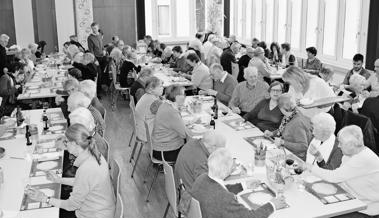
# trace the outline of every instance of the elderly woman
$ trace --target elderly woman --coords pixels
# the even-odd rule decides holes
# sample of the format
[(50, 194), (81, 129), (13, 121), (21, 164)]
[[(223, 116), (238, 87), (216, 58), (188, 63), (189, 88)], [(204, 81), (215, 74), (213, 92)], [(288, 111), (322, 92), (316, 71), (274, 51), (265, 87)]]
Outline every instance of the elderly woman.
[(250, 66), (244, 69), (244, 77), (246, 81), (244, 81), (236, 85), (233, 92), (231, 99), (229, 102), (229, 106), (234, 112), (239, 114), (242, 116), (254, 109), (259, 102), (268, 96), (267, 91), (269, 87), (265, 81), (259, 80), (258, 69)]
[(272, 131), (276, 130), (279, 126), (283, 116), (278, 106), (278, 100), (283, 91), (283, 84), (279, 82), (274, 82), (269, 86), (268, 91), (271, 98), (264, 99), (259, 102), (250, 112), (244, 115), (244, 119), (252, 123), (259, 128), (263, 132), (267, 130)]
[(31, 73), (32, 73), (35, 66), (32, 60), (31, 59), (31, 55), (32, 55), (31, 51), (27, 48), (23, 48), (21, 51), (21, 57), (20, 62), (26, 64), (28, 68), (28, 72)]
[(96, 83), (92, 80), (85, 80), (80, 82), (80, 91), (90, 99), (91, 99), (91, 105), (100, 112), (103, 118), (104, 118), (105, 113), (105, 109), (103, 105), (97, 97), (96, 94)]
[[(22, 89), (20, 85), (24, 81), (25, 77), (23, 70), (20, 70), (20, 71), (13, 74), (10, 72), (4, 72), (4, 73), (0, 78), (0, 96), (2, 99), (0, 102), (1, 109), (4, 114), (9, 116), (12, 112), (16, 106), (16, 102), (18, 94), (22, 93)], [(26, 66), (23, 64), (20, 65), (23, 69)]]
[(98, 135), (104, 136), (105, 126), (105, 122), (100, 113), (100, 112), (91, 105), (91, 101), (92, 100), (87, 97), (81, 92), (75, 92), (71, 94), (70, 95), (67, 100), (68, 110), (68, 111), (72, 112), (73, 111), (79, 107), (84, 107), (88, 109), (91, 113), (95, 121), (96, 127), (96, 132), (100, 134)]
[(307, 164), (307, 169), (313, 174), (329, 182), (339, 184), (353, 195), (368, 205), (367, 209), (358, 212), (360, 213), (347, 214), (340, 217), (366, 217), (379, 215), (379, 187), (377, 183), (379, 180), (379, 157), (371, 150), (364, 145), (362, 130), (357, 126), (353, 125), (351, 126), (347, 126), (341, 129), (338, 134), (339, 147), (342, 151), (343, 154), (341, 166), (333, 170), (323, 169), (315, 165)]
[(354, 74), (350, 77), (349, 82), (349, 90), (342, 90), (339, 94), (353, 99), (349, 102), (345, 102), (342, 106), (345, 110), (350, 110), (350, 108), (353, 112), (358, 113), (358, 111), (362, 106), (366, 98), (368, 98), (370, 94), (367, 90), (365, 90), (367, 81), (364, 76), (362, 76), (358, 74)]
[(116, 106), (116, 100), (117, 94), (116, 85), (119, 81), (118, 80), (120, 73), (120, 69), (122, 62), (122, 51), (118, 48), (114, 48), (110, 54), (110, 60), (108, 64), (108, 68), (111, 79), (111, 81), (112, 81), (110, 86), (111, 94), (111, 102), (112, 110), (114, 110)]
[(175, 162), (179, 152), (184, 143), (187, 136), (187, 130), (184, 122), (181, 116), (178, 108), (183, 105), (185, 100), (184, 87), (176, 86), (171, 86), (166, 88), (165, 96), (167, 100), (162, 103), (159, 107), (156, 114), (154, 126), (152, 134), (153, 148), (153, 157), (161, 161), (163, 156), (166, 161)]
[(322, 67), (322, 64), (320, 60), (316, 57), (317, 53), (317, 49), (314, 47), (309, 47), (307, 48), (306, 49), (307, 55), (308, 57), (305, 63), (304, 70), (305, 71), (309, 73), (314, 75), (318, 75)]
[(147, 141), (145, 127), (144, 122), (147, 122), (150, 128), (149, 130), (152, 131), (153, 129), (153, 123), (156, 115), (152, 113), (151, 109), (152, 103), (160, 99), (163, 93), (163, 82), (156, 77), (151, 77), (146, 81), (146, 85), (145, 92), (136, 105), (136, 135), (139, 139), (143, 141)]
[(330, 114), (322, 112), (313, 117), (311, 121), (313, 129), (312, 131), (314, 137), (311, 142), (308, 149), (306, 159), (306, 163), (315, 164), (316, 162), (319, 167), (327, 169), (335, 169), (339, 167), (341, 163), (342, 153), (338, 146), (338, 140), (334, 134), (336, 127), (336, 123), (334, 119)]
[(250, 210), (238, 202), (234, 194), (228, 191), (224, 184), (224, 180), (228, 177), (233, 170), (234, 162), (232, 156), (228, 150), (224, 148), (219, 148), (211, 154), (208, 159), (208, 172), (201, 175), (196, 179), (191, 188), (190, 193), (200, 203), (201, 213), (203, 217), (231, 218), (232, 217), (245, 218), (260, 217), (264, 218), (270, 216), (274, 211), (285, 207), (286, 203), (284, 197), (279, 197), (271, 200), (255, 210)]
[(59, 90), (57, 90), (57, 96), (55, 99), (55, 103), (60, 106), (63, 114), (66, 119), (69, 120), (68, 118), (69, 112), (67, 103), (67, 99), (66, 95), (69, 96), (73, 93), (79, 91), (79, 82), (77, 79), (73, 78), (68, 78), (63, 84), (63, 91)]
[(75, 55), (81, 52), (79, 48), (75, 45), (71, 44), (69, 44), (66, 50), (68, 58), (72, 60), (74, 59)]
[(77, 218), (91, 218), (89, 217), (107, 218), (114, 217), (116, 201), (109, 172), (108, 164), (97, 149), (93, 138), (84, 125), (76, 124), (69, 127), (66, 131), (65, 135), (67, 139), (65, 142), (68, 152), (77, 157), (74, 163), (78, 168), (74, 179), (72, 178), (64, 178), (60, 177), (54, 172), (48, 173), (47, 178), (53, 182), (66, 185), (73, 186), (73, 190), (70, 196), (67, 200), (61, 200), (47, 196), (42, 192), (36, 189), (29, 189), (26, 194), (35, 201), (40, 202), (70, 211), (74, 211)]
[(31, 54), (30, 59), (34, 62), (32, 63), (36, 63), (37, 59), (37, 58), (35, 54), (36, 54), (38, 48), (38, 44), (34, 43), (30, 43), (28, 46), (28, 48), (31, 52)]
[(99, 71), (98, 67), (94, 64), (95, 60), (95, 56), (91, 53), (84, 53), (82, 59), (76, 59), (76, 56), (72, 65), (76, 68), (78, 68), (82, 73), (82, 78), (83, 80), (90, 79), (94, 81), (95, 81), (98, 75), (98, 71)]
[[(324, 98), (329, 97), (334, 97), (335, 95), (332, 88), (322, 79), (316, 76), (305, 73), (302, 69), (294, 66), (290, 66), (285, 72), (282, 76), (282, 79), (290, 85), (289, 92), (291, 95), (295, 97), (296, 101), (300, 101), (300, 103), (305, 102), (301, 99), (313, 101)], [(326, 112), (330, 110), (330, 107), (323, 108), (314, 108), (308, 109), (298, 108), (307, 117), (311, 118), (318, 113), (322, 112)]]
[(135, 80), (130, 89), (130, 93), (132, 97), (133, 95), (134, 101), (136, 104), (142, 96), (145, 92), (145, 85), (147, 80), (152, 76), (153, 76), (153, 70), (150, 68), (146, 67), (145, 69), (144, 67), (138, 75), (138, 79), (136, 80)]
[(133, 83), (135, 80), (135, 74), (139, 72), (142, 69), (139, 65), (138, 68), (135, 64), (136, 55), (134, 51), (132, 49), (128, 48), (124, 48), (123, 50), (124, 60), (121, 66), (120, 71), (120, 79), (119, 77), (120, 86), (125, 88), (126, 87), (130, 87)]
[(91, 113), (88, 109), (83, 107), (79, 107), (70, 113), (69, 117), (70, 121), (70, 125), (79, 124), (80, 124), (86, 127), (93, 137), (97, 148), (106, 160), (108, 160), (108, 147), (107, 143), (103, 137), (98, 134), (95, 130), (96, 124), (95, 126), (95, 122)]
[(278, 106), (280, 110), (284, 116), (278, 129), (272, 132), (267, 130), (264, 132), (265, 136), (270, 137), (280, 137), (280, 140), (276, 139), (276, 144), (279, 146), (283, 146), (297, 156), (303, 160), (305, 160), (308, 147), (312, 137), (311, 128), (311, 124), (309, 118), (305, 116), (298, 110), (294, 101), (292, 97), (289, 93), (283, 93), (279, 98), (278, 102)]

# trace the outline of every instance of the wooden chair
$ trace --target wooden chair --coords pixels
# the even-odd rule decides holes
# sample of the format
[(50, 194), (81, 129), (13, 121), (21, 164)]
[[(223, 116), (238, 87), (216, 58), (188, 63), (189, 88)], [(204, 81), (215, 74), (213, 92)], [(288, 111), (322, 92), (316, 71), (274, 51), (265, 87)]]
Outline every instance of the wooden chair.
[(180, 217), (180, 215), (178, 211), (177, 204), (177, 191), (175, 183), (174, 175), (172, 166), (170, 166), (166, 161), (162, 161), (163, 165), (165, 180), (165, 189), (166, 195), (168, 199), (168, 202), (163, 218), (166, 218), (168, 212), (170, 207), (171, 207), (174, 213), (175, 217), (181, 218)]
[(201, 210), (199, 201), (195, 200), (197, 199), (191, 198), (191, 201), (187, 216), (187, 218), (202, 218)]
[(123, 204), (123, 200), (120, 191), (120, 183), (121, 173), (120, 166), (116, 160), (112, 160), (112, 170), (111, 177), (114, 190), (116, 198), (116, 207), (115, 218), (123, 218), (124, 212)]
[[(129, 148), (131, 145), (132, 141), (134, 141), (134, 145), (132, 150), (131, 155), (129, 159), (129, 161), (131, 164), (133, 159), (134, 161), (134, 164), (133, 169), (131, 174), (131, 178), (133, 178), (134, 173), (143, 147), (144, 143), (144, 142), (137, 137), (136, 132), (136, 126), (135, 111), (135, 107), (133, 98), (131, 98), (130, 101), (132, 128), (132, 133), (131, 138), (129, 142)], [(134, 156), (138, 147), (139, 145), (139, 147), (136, 159), (134, 160)]]
[[(151, 136), (148, 124), (145, 121), (144, 123), (145, 127), (146, 135), (147, 140), (146, 145), (149, 146), (150, 154), (150, 163), (146, 170), (144, 178), (144, 183), (146, 183), (146, 177), (148, 176), (150, 169), (153, 164), (157, 164), (158, 166), (157, 168), (156, 166), (155, 171), (154, 175), (153, 180), (150, 186), (146, 200), (147, 203), (149, 201), (149, 197), (153, 186), (158, 176), (159, 170), (159, 166), (161, 166), (163, 165), (163, 161), (159, 160), (153, 157), (153, 148), (152, 143)], [(170, 165), (174, 165), (176, 163), (172, 162), (166, 162)], [(163, 152), (161, 153), (162, 157), (162, 160), (164, 159), (163, 156)]]
[(115, 86), (115, 90), (116, 94), (115, 99), (115, 108), (117, 108), (117, 102), (119, 94), (127, 94), (130, 100), (130, 88), (125, 88), (121, 87), (119, 83), (116, 83)]

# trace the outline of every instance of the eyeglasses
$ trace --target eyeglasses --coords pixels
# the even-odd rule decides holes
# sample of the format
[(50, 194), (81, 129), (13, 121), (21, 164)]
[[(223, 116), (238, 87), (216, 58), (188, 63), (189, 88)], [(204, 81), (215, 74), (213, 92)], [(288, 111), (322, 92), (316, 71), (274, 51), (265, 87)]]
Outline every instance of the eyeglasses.
[(271, 89), (270, 93), (271, 92), (276, 93), (282, 93), (282, 90), (280, 89), (281, 90), (277, 89)]

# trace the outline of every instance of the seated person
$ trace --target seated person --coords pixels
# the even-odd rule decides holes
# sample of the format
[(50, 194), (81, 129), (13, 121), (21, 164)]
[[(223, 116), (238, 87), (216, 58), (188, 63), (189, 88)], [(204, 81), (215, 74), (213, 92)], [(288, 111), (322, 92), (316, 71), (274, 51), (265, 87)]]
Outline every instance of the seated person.
[(96, 83), (92, 80), (85, 80), (80, 82), (80, 91), (90, 99), (91, 99), (91, 105), (98, 110), (101, 114), (104, 119), (105, 112), (105, 109), (103, 105), (97, 97), (96, 94), (96, 88), (97, 90)]
[(88, 53), (84, 53), (83, 58), (81, 61), (79, 58), (77, 63), (75, 59), (74, 58), (74, 63), (72, 64), (74, 67), (79, 69), (82, 73), (82, 79), (84, 80), (89, 79), (95, 81), (95, 80), (97, 77), (99, 72), (99, 68), (95, 63), (95, 57), (92, 53), (86, 52)]
[(377, 59), (374, 63), (374, 74), (369, 75), (371, 76), (367, 79), (367, 88), (371, 89), (370, 93), (370, 97), (375, 97), (379, 96), (379, 59)]
[[(378, 111), (379, 105), (379, 96), (375, 97), (373, 97), (367, 98), (364, 102), (362, 107), (360, 111), (360, 114), (364, 115), (370, 118), (374, 126), (378, 131), (379, 129), (379, 109)], [(377, 143), (377, 147), (379, 148), (379, 146)]]
[(76, 124), (70, 126), (65, 133), (67, 140), (65, 144), (69, 153), (70, 153), (77, 157), (74, 163), (74, 166), (79, 167), (74, 178), (65, 178), (60, 177), (54, 172), (49, 172), (47, 178), (54, 183), (73, 186), (73, 190), (68, 200), (63, 200), (46, 196), (44, 193), (37, 189), (29, 189), (26, 193), (30, 199), (69, 211), (74, 211), (77, 218), (94, 217), (114, 217), (116, 201), (109, 172), (109, 167), (105, 159), (97, 149), (93, 138), (87, 129), (87, 128), (80, 124)]
[[(333, 170), (323, 169), (315, 165), (307, 164), (307, 168), (312, 174), (332, 183), (337, 183), (354, 196), (368, 205), (367, 209), (351, 214), (347, 214), (339, 217), (361, 217), (375, 216), (379, 215), (379, 187), (377, 183), (379, 180), (379, 157), (370, 149), (364, 145), (362, 130), (357, 126), (354, 125), (350, 126), (346, 126), (339, 131), (338, 136), (339, 146), (343, 154), (341, 166)], [(364, 213), (360, 216), (359, 213)]]
[(338, 94), (340, 95), (352, 98), (352, 100), (348, 102), (344, 102), (342, 106), (343, 109), (347, 110), (351, 110), (356, 113), (358, 113), (364, 102), (366, 98), (368, 98), (370, 94), (367, 90), (363, 90), (365, 89), (367, 80), (362, 76), (358, 74), (355, 74), (350, 77), (349, 84), (349, 89), (347, 90), (343, 90)]
[(297, 60), (295, 55), (292, 54), (291, 49), (291, 45), (288, 43), (283, 43), (282, 45), (281, 43), (282, 58), (282, 65), (286, 68), (287, 68), (291, 66), (298, 66)]
[(138, 75), (138, 76), (137, 80), (135, 80), (130, 89), (130, 94), (134, 99), (135, 104), (137, 104), (139, 100), (145, 93), (145, 85), (147, 80), (153, 76), (153, 69), (149, 68), (150, 67), (146, 67), (141, 70), (141, 71)]
[(349, 81), (351, 76), (355, 74), (358, 74), (365, 77), (367, 80), (370, 76), (370, 73), (364, 68), (363, 67), (364, 56), (363, 55), (358, 53), (359, 54), (355, 54), (353, 58), (353, 69), (347, 72), (342, 84), (346, 86), (348, 86), (344, 88), (349, 88), (347, 87), (351, 84), (350, 83)]
[(166, 161), (175, 162), (181, 148), (184, 144), (185, 140), (187, 136), (187, 129), (181, 116), (178, 108), (183, 105), (185, 100), (184, 87), (178, 86), (170, 86), (166, 88), (165, 96), (166, 100), (159, 107), (156, 113), (155, 121), (154, 126), (152, 133), (153, 153), (153, 157), (161, 161), (163, 156)]
[(82, 125), (86, 127), (87, 129), (91, 134), (95, 140), (95, 144), (97, 148), (102, 155), (105, 159), (106, 160), (108, 160), (108, 147), (107, 143), (103, 137), (98, 134), (95, 130), (95, 122), (91, 113), (88, 109), (83, 107), (79, 107), (70, 113), (69, 117), (70, 121), (70, 125), (73, 125), (77, 123)]
[(84, 52), (86, 49), (81, 45), (82, 44), (78, 42), (78, 37), (76, 35), (72, 35), (68, 38), (70, 39), (69, 43), (77, 46), (81, 51), (82, 52)]
[(68, 111), (73, 112), (76, 108), (80, 107), (84, 107), (88, 109), (91, 113), (94, 119), (96, 126), (96, 131), (99, 135), (104, 136), (105, 126), (105, 122), (100, 113), (100, 112), (91, 105), (91, 101), (92, 100), (87, 97), (81, 92), (77, 91), (78, 92), (74, 92), (67, 98)]
[(236, 79), (231, 75), (224, 71), (221, 65), (219, 64), (213, 64), (210, 68), (210, 75), (214, 82), (213, 83), (213, 89), (204, 90), (200, 90), (198, 94), (205, 94), (209, 95), (214, 96), (221, 102), (227, 106), (231, 98), (235, 87), (236, 87), (237, 83)]
[(272, 131), (278, 129), (282, 119), (283, 115), (280, 110), (278, 106), (278, 100), (283, 91), (283, 84), (278, 81), (271, 83), (268, 89), (269, 95), (270, 97), (262, 100), (255, 106), (253, 110), (243, 116), (244, 119), (250, 122), (260, 129), (263, 132), (267, 130)]
[(280, 52), (280, 48), (278, 43), (276, 42), (272, 42), (270, 46), (270, 50), (271, 50), (269, 57), (270, 60), (275, 64), (282, 62), (282, 53)]
[(247, 47), (246, 50), (246, 54), (242, 55), (238, 61), (239, 69), (239, 73), (237, 77), (237, 80), (240, 84), (240, 82), (245, 81), (244, 74), (244, 69), (248, 67), (250, 61), (254, 54), (254, 49), (251, 47)]
[(270, 77), (271, 69), (266, 57), (264, 56), (265, 52), (264, 52), (263, 48), (259, 47), (254, 50), (254, 55), (251, 59), (249, 63), (249, 66), (252, 67), (256, 67), (258, 70), (259, 79), (262, 80), (264, 79), (262, 78), (268, 78)]
[[(0, 105), (2, 107), (3, 113), (8, 116), (10, 115), (16, 106), (16, 103), (18, 94), (22, 93), (22, 85), (25, 79), (25, 77), (24, 70), (17, 70), (16, 72), (12, 73), (13, 72), (8, 72), (8, 70), (4, 70), (3, 74), (0, 78), (0, 97), (2, 97), (2, 101)], [(21, 68), (26, 68), (26, 65), (21, 63), (22, 64), (19, 64)]]
[(319, 73), (320, 78), (322, 78), (325, 82), (331, 86), (332, 86), (332, 82), (334, 73), (332, 69), (328, 67), (322, 67)]
[(122, 51), (123, 54), (125, 58), (121, 66), (120, 70), (120, 74), (119, 78), (120, 86), (124, 88), (129, 87), (132, 85), (135, 80), (134, 76), (136, 72), (137, 73), (140, 72), (141, 68), (141, 66), (139, 66), (137, 67), (134, 63), (135, 56), (136, 54), (127, 47), (125, 47)]
[(75, 92), (79, 91), (80, 86), (78, 80), (74, 78), (68, 78), (63, 84), (63, 90), (64, 91), (58, 92), (60, 90), (57, 90), (57, 94), (63, 94), (61, 95), (57, 95), (57, 97), (55, 99), (55, 103), (58, 105), (60, 105), (62, 112), (64, 116), (68, 121), (69, 124), (69, 118), (68, 116), (70, 112), (68, 110), (67, 100), (70, 95)]
[(175, 164), (175, 175), (178, 180), (181, 179), (187, 190), (189, 190), (196, 179), (200, 175), (208, 172), (207, 160), (210, 154), (219, 148), (225, 147), (225, 139), (223, 135), (217, 134), (212, 130), (204, 133), (202, 139), (190, 139), (183, 147), (179, 153), (177, 160)]
[(68, 78), (73, 78), (79, 81), (80, 81), (84, 80), (82, 79), (82, 75), (81, 71), (77, 68), (71, 68), (69, 69), (68, 70)]
[(199, 176), (193, 184), (189, 192), (192, 197), (199, 201), (202, 215), (205, 218), (233, 218), (231, 217), (240, 218), (250, 218), (257, 217), (264, 218), (268, 217), (276, 210), (283, 208), (285, 205), (285, 201), (284, 197), (279, 197), (274, 199), (255, 210), (250, 210), (238, 202), (234, 194), (228, 191), (224, 184), (224, 179), (228, 177), (233, 170), (234, 162), (230, 152), (224, 148), (220, 148), (213, 152), (208, 159), (208, 173), (205, 173)]
[(181, 46), (176, 46), (172, 48), (173, 56), (174, 61), (170, 64), (170, 68), (174, 68), (172, 69), (176, 72), (189, 73), (192, 69), (192, 67), (187, 63), (186, 59), (186, 55), (187, 54), (183, 53)]
[(306, 50), (308, 58), (307, 59), (304, 66), (304, 71), (314, 75), (318, 75), (322, 67), (322, 64), (320, 60), (316, 57), (317, 53), (317, 49), (314, 47), (307, 47)]
[(223, 52), (220, 57), (220, 62), (224, 70), (231, 75), (233, 74), (232, 69), (232, 64), (237, 62), (235, 55), (239, 52), (241, 46), (238, 42), (234, 42), (232, 43), (231, 43), (230, 47), (223, 50)]
[(305, 116), (298, 110), (293, 98), (289, 93), (284, 93), (279, 97), (278, 104), (280, 110), (284, 116), (278, 129), (272, 132), (267, 130), (264, 133), (266, 137), (280, 137), (280, 140), (275, 140), (277, 146), (283, 146), (294, 154), (301, 159), (304, 160), (306, 159), (306, 155), (308, 148), (308, 146), (312, 138), (311, 125), (309, 118)]
[(207, 90), (212, 88), (213, 86), (213, 82), (211, 78), (210, 77), (209, 68), (204, 64), (201, 61), (197, 54), (191, 53), (187, 55), (186, 59), (188, 64), (192, 67), (193, 67), (192, 74), (190, 75), (182, 74), (185, 78), (191, 79), (192, 82), (194, 87), (203, 90)]
[(233, 111), (233, 112), (241, 115), (242, 116), (254, 109), (259, 102), (268, 96), (268, 92), (267, 91), (269, 87), (267, 83), (258, 79), (258, 72), (257, 68), (250, 66), (244, 69), (244, 77), (246, 81), (244, 81), (236, 85), (230, 101), (229, 106)]
[(309, 145), (306, 157), (306, 163), (312, 164), (317, 163), (318, 166), (325, 169), (335, 169), (339, 167), (341, 163), (342, 153), (338, 145), (338, 140), (334, 134), (336, 127), (336, 123), (332, 115), (328, 113), (323, 112), (316, 115), (311, 119), (313, 129), (312, 130), (314, 138), (312, 140)]

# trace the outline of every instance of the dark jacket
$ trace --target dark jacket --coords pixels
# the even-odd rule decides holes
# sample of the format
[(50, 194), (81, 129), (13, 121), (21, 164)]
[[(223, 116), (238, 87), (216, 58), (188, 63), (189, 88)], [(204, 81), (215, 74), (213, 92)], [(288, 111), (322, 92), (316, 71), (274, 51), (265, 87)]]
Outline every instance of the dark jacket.
[(86, 65), (79, 63), (74, 62), (72, 65), (76, 68), (80, 70), (82, 74), (82, 78), (80, 79), (84, 80), (89, 79), (95, 81), (96, 78), (98, 74), (99, 69), (98, 68), (94, 63), (90, 63)]
[(232, 63), (236, 63), (236, 59), (234, 54), (230, 48), (226, 48), (221, 55), (220, 60), (220, 62), (224, 70), (225, 71), (226, 71), (230, 74), (232, 74)]
[(343, 154), (341, 150), (338, 146), (339, 143), (337, 137), (336, 139), (333, 148), (331, 152), (328, 160), (324, 160), (320, 162), (317, 162), (317, 165), (321, 168), (332, 170), (336, 169), (337, 168), (341, 165), (341, 162)]
[[(130, 89), (130, 94), (133, 96), (135, 104), (137, 104), (137, 103), (140, 98), (144, 93), (145, 85), (141, 82), (143, 81), (137, 80), (135, 80)], [(143, 92), (143, 93), (140, 92), (144, 91)]]
[(174, 68), (172, 69), (176, 72), (180, 72), (178, 71), (185, 73), (190, 72), (188, 71), (192, 71), (192, 66), (191, 66), (186, 62), (186, 58), (185, 56), (181, 56), (181, 57), (175, 59), (175, 62), (170, 65), (170, 68)]
[(203, 218), (263, 218), (267, 217), (272, 214), (274, 210), (273, 206), (269, 203), (265, 204), (256, 210), (250, 210), (248, 209), (237, 201), (233, 193), (230, 192), (224, 188), (218, 183), (212, 179), (206, 174), (203, 174), (197, 178), (190, 191), (191, 196), (199, 201)]
[(247, 55), (243, 55), (239, 60), (238, 62), (239, 68), (239, 73), (237, 79), (237, 80), (239, 83), (243, 81), (245, 81), (244, 74), (244, 70), (247, 66), (248, 68), (249, 63), (251, 58)]
[(3, 74), (3, 70), (4, 68), (8, 68), (9, 67), (8, 65), (8, 61), (7, 57), (6, 50), (1, 44), (0, 47), (0, 76), (4, 75)]
[[(12, 76), (8, 74), (3, 74), (0, 78), (0, 97), (4, 98), (3, 99), (1, 105), (2, 106), (6, 105), (7, 104), (14, 104), (16, 100), (17, 89), (15, 88), (16, 82)], [(12, 82), (13, 80), (13, 84), (12, 86)]]
[(131, 73), (134, 69), (137, 73), (141, 70), (141, 67), (139, 65), (138, 67), (133, 64), (132, 62), (125, 60), (122, 64), (120, 68), (120, 76), (119, 78), (120, 86), (124, 88), (126, 87), (130, 87), (133, 83), (134, 82), (134, 78), (131, 78), (130, 75), (130, 71)]

